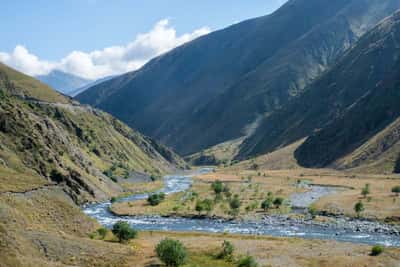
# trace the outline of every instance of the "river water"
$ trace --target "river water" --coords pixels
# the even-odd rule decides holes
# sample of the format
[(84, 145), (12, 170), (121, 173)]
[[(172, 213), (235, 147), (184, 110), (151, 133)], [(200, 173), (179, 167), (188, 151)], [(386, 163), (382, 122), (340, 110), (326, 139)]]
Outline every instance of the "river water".
[[(126, 221), (136, 229), (141, 230), (198, 232), (243, 234), (309, 238), (314, 239), (325, 239), (356, 243), (373, 244), (400, 247), (400, 236), (397, 228), (387, 225), (374, 222), (349, 220), (344, 218), (335, 219), (333, 223), (320, 223), (309, 220), (300, 220), (292, 219), (284, 215), (266, 216), (262, 221), (231, 221), (212, 219), (175, 218), (156, 216), (117, 216), (108, 211), (111, 203), (109, 201), (85, 206), (83, 210), (89, 216), (95, 219), (104, 226), (109, 228), (118, 221)], [(195, 172), (164, 176), (165, 186), (160, 192), (171, 194), (188, 190), (192, 183), (191, 177), (196, 174), (209, 172), (211, 169), (202, 169)], [(335, 193), (330, 189), (325, 189), (320, 187), (312, 188), (305, 195), (306, 202), (298, 195), (292, 196), (291, 201), (298, 201), (302, 204), (297, 206), (311, 205), (310, 196), (314, 201), (323, 196), (322, 193), (329, 194)], [(139, 194), (120, 199), (119, 202), (132, 201), (146, 199), (149, 194)]]

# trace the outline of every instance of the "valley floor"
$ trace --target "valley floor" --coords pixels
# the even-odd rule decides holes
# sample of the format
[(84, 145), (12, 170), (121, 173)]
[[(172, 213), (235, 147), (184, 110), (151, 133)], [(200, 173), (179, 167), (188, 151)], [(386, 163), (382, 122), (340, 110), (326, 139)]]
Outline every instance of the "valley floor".
[[(163, 202), (156, 206), (150, 206), (145, 200), (131, 202), (115, 203), (111, 208), (114, 213), (120, 215), (175, 215), (189, 217), (200, 215), (195, 209), (197, 200), (215, 199), (215, 194), (211, 188), (212, 182), (218, 180), (224, 183), (229, 188), (231, 195), (238, 195), (242, 204), (237, 217), (244, 219), (256, 219), (266, 214), (275, 214), (290, 213), (289, 201), (294, 194), (301, 194), (310, 190), (306, 185), (317, 185), (333, 188), (334, 192), (313, 200), (313, 207), (317, 213), (353, 217), (359, 217), (367, 219), (396, 223), (400, 223), (400, 198), (390, 191), (394, 187), (400, 185), (400, 177), (396, 175), (385, 175), (359, 174), (327, 170), (296, 169), (288, 170), (242, 170), (226, 168), (215, 172), (195, 177), (193, 185), (189, 191), (171, 195)], [(209, 213), (202, 212), (201, 215), (231, 219), (228, 199), (223, 193), (221, 198)], [(261, 204), (268, 196), (268, 192), (277, 197), (282, 197), (287, 204), (277, 208), (272, 207), (267, 211), (261, 210)], [(364, 204), (365, 210), (358, 216), (354, 210), (354, 205), (360, 201)], [(361, 191), (368, 184), (371, 191), (365, 196), (361, 195)]]
[[(375, 257), (370, 256), (371, 246), (331, 241), (294, 238), (279, 238), (260, 236), (196, 233), (154, 232), (142, 231), (138, 238), (126, 244), (119, 244), (111, 234), (105, 240), (92, 239), (88, 237), (100, 227), (98, 223), (84, 215), (68, 196), (57, 186), (40, 186), (39, 189), (29, 190), (25, 193), (13, 193), (6, 190), (0, 194), (0, 266), (161, 266), (155, 254), (154, 249), (159, 240), (168, 237), (181, 240), (189, 250), (189, 261), (187, 266), (236, 266), (231, 262), (216, 260), (214, 256), (219, 251), (223, 240), (229, 240), (236, 246), (236, 257), (247, 254), (254, 256), (261, 266), (400, 266), (400, 248), (387, 248), (382, 255)], [(289, 170), (273, 170), (245, 168), (221, 168), (215, 172), (195, 177), (191, 192), (195, 191), (200, 199), (215, 197), (211, 189), (211, 183), (218, 179), (229, 186), (232, 194), (238, 194), (243, 202), (238, 217), (245, 218), (255, 218), (264, 214), (259, 205), (269, 191), (288, 200), (293, 193), (302, 193), (308, 190), (298, 184), (308, 183), (341, 187), (336, 193), (319, 199), (314, 205), (318, 210), (351, 216), (355, 216), (353, 209), (354, 202), (362, 200), (366, 208), (362, 216), (372, 219), (396, 221), (400, 211), (400, 200), (389, 191), (394, 186), (400, 184), (400, 178), (395, 175), (366, 175), (324, 170), (293, 169)], [(190, 201), (185, 204), (181, 202), (187, 193), (178, 193), (170, 196), (159, 206), (151, 207), (144, 201), (128, 203), (115, 203), (112, 208), (116, 213), (137, 214), (168, 214), (180, 212), (185, 216), (194, 216), (198, 214), (194, 209), (195, 201)], [(210, 216), (231, 218), (226, 203), (213, 210)], [(161, 185), (159, 181), (146, 186), (139, 183), (136, 192), (157, 190)], [(371, 192), (367, 199), (360, 195), (361, 189), (366, 183), (370, 184)], [(282, 213), (291, 212), (285, 206), (278, 209), (273, 208), (266, 213)], [(258, 205), (253, 209), (248, 207), (256, 201)]]

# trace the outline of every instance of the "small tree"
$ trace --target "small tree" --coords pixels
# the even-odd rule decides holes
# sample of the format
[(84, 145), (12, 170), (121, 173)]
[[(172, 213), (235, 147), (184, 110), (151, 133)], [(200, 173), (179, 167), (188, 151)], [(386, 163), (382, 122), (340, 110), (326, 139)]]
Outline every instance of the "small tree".
[(371, 251), (370, 255), (373, 256), (377, 256), (383, 253), (384, 251), (384, 247), (380, 246), (381, 245), (378, 245), (374, 246), (371, 250)]
[(120, 221), (113, 225), (112, 233), (119, 239), (119, 242), (129, 241), (128, 240), (136, 238), (138, 232), (134, 229), (130, 227), (130, 225), (126, 222)]
[(397, 197), (400, 195), (400, 186), (396, 186), (392, 188), (392, 193), (395, 193)]
[(161, 192), (162, 193), (149, 195), (148, 200), (147, 198), (148, 203), (152, 206), (156, 206), (160, 204), (165, 198), (165, 194)]
[(283, 204), (284, 200), (282, 197), (279, 197), (275, 198), (275, 199), (273, 203), (274, 204), (276, 208), (278, 208)]
[(265, 211), (269, 210), (272, 207), (273, 203), (272, 199), (270, 198), (268, 198), (264, 200), (261, 204), (261, 208)]
[(361, 213), (365, 210), (364, 205), (361, 201), (360, 201), (356, 203), (354, 207), (355, 212), (356, 212), (358, 217), (360, 217)]
[(156, 253), (160, 260), (165, 263), (166, 266), (171, 267), (177, 267), (182, 265), (186, 263), (187, 257), (187, 252), (185, 248), (180, 241), (176, 240), (168, 239), (168, 238), (161, 241), (160, 242), (156, 247)]
[(208, 214), (212, 211), (214, 207), (213, 205), (213, 201), (209, 199), (206, 199), (202, 200), (198, 200), (196, 203), (195, 210), (200, 213), (198, 214), (201, 215), (202, 211), (206, 211)]
[(238, 262), (237, 266), (240, 267), (257, 267), (258, 265), (258, 264), (252, 256), (247, 256), (242, 258), (238, 261)]
[(370, 184), (366, 184), (362, 189), (361, 193), (365, 199), (370, 193)]
[(224, 185), (221, 181), (217, 180), (215, 181), (211, 184), (211, 188), (212, 188), (216, 195), (220, 195), (222, 193), (224, 189)]
[(222, 244), (222, 249), (220, 253), (218, 254), (217, 258), (221, 259), (225, 259), (231, 261), (233, 258), (233, 254), (235, 249), (232, 243), (228, 241), (224, 240), (224, 242)]
[(232, 213), (235, 217), (239, 212), (239, 210), (242, 203), (241, 202), (238, 196), (237, 195), (232, 199), (230, 200), (229, 204), (232, 211)]
[(203, 201), (199, 200), (198, 199), (195, 206), (195, 210), (199, 213), (200, 216), (202, 212), (203, 210), (204, 212), (205, 207), (204, 209), (204, 205)]

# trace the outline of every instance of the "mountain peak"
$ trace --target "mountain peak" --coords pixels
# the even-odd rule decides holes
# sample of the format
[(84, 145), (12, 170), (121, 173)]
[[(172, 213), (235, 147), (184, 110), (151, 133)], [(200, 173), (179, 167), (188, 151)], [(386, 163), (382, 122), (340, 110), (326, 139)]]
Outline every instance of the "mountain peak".
[(37, 76), (36, 78), (43, 82), (47, 84), (56, 90), (62, 93), (67, 95), (71, 95), (71, 93), (77, 89), (82, 87), (92, 82), (92, 80), (87, 79), (71, 74), (58, 70), (54, 70), (49, 73), (50, 74)]

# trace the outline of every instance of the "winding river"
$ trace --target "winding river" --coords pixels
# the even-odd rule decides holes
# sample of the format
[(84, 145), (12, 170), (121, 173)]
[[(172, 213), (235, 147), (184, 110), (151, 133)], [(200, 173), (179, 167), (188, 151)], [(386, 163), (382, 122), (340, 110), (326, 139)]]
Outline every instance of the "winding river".
[[(336, 218), (330, 223), (320, 223), (312, 220), (298, 219), (292, 219), (285, 215), (266, 216), (263, 220), (257, 221), (231, 221), (212, 219), (202, 219), (176, 218), (156, 216), (116, 216), (109, 211), (109, 206), (112, 204), (109, 201), (85, 206), (83, 210), (89, 216), (93, 218), (106, 227), (110, 227), (118, 221), (126, 221), (136, 229), (141, 230), (150, 230), (195, 232), (226, 233), (260, 235), (264, 235), (286, 237), (295, 237), (317, 239), (324, 239), (355, 243), (372, 244), (400, 247), (400, 238), (399, 229), (388, 225), (375, 222), (351, 220), (344, 218)], [(192, 181), (191, 177), (197, 174), (209, 172), (211, 169), (202, 169), (195, 172), (164, 176), (165, 186), (160, 192), (171, 194), (187, 190), (191, 187)], [(310, 190), (302, 195), (295, 194), (291, 197), (292, 205), (298, 207), (306, 207), (319, 198), (325, 195), (334, 193), (332, 188), (317, 186), (310, 186)], [(146, 199), (149, 194), (139, 194), (120, 199), (119, 202), (132, 201)]]

